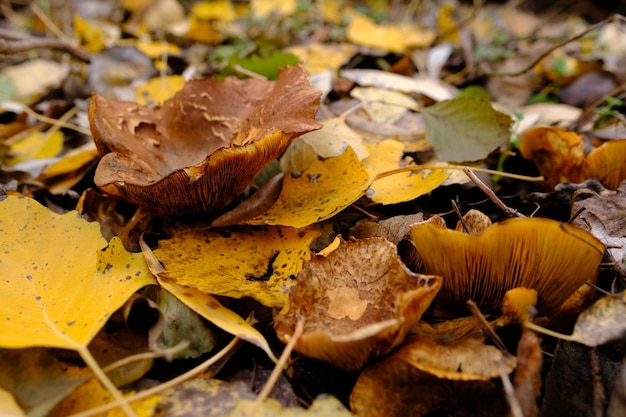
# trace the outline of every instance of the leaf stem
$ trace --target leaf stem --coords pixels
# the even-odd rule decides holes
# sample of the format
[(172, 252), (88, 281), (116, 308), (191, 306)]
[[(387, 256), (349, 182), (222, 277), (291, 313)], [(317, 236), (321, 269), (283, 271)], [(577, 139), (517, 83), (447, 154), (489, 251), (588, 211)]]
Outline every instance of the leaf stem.
[(177, 385), (199, 374), (216, 363), (232, 350), (240, 339), (235, 337), (232, 341), (216, 354), (204, 362), (188, 371), (166, 382), (128, 397), (116, 401), (105, 405), (74, 414), (69, 417), (91, 417), (108, 411), (122, 405), (122, 403), (128, 403), (137, 401), (159, 393), (167, 389)]
[(97, 362), (90, 352), (87, 346), (81, 346), (76, 349), (86, 364), (92, 371), (101, 384), (112, 394), (115, 399), (116, 407), (118, 404), (129, 417), (138, 417), (130, 405), (106, 374)]
[(549, 336), (566, 341), (573, 342), (578, 342), (578, 340), (571, 335), (568, 335), (557, 332), (538, 325), (528, 320), (524, 322), (524, 326), (533, 331)]
[(294, 332), (282, 353), (271, 374), (246, 415), (246, 417), (253, 417), (257, 412), (276, 384), (279, 378), (296, 343), (302, 334), (304, 327), (304, 318), (301, 316), (296, 324)]
[(473, 172), (479, 172), (494, 175), (498, 175), (509, 178), (514, 179), (531, 182), (537, 182), (545, 180), (543, 176), (534, 177), (498, 171), (485, 168), (474, 167), (470, 167), (462, 165), (413, 165), (404, 167), (382, 172), (375, 176), (375, 180), (377, 180), (390, 176), (406, 172), (409, 172), (425, 170), (459, 170), (463, 171), (467, 168)]

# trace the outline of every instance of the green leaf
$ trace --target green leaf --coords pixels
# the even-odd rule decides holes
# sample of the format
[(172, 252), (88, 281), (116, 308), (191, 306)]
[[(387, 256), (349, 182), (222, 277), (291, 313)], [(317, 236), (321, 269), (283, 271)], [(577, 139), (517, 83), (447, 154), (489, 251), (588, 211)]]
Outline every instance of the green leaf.
[(513, 121), (511, 117), (494, 109), (487, 101), (473, 97), (458, 97), (453, 99), (442, 101), (434, 105), (421, 110), (425, 120), (426, 128), (426, 139), (432, 145), (440, 160), (460, 162), (484, 159), (489, 153), (500, 147), (506, 147), (510, 136), (510, 131)]
[(278, 70), (288, 65), (296, 65), (299, 61), (298, 57), (293, 54), (276, 51), (271, 54), (263, 57), (256, 55), (243, 58), (234, 55), (229, 58), (229, 64), (227, 70), (226, 68), (227, 75), (236, 73), (233, 68), (236, 65), (273, 80), (277, 79), (278, 75)]

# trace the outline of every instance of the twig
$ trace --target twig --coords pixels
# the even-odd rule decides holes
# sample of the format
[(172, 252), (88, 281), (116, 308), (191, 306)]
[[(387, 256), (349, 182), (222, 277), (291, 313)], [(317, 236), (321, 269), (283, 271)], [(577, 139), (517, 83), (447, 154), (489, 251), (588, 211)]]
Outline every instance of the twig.
[(466, 304), (474, 316), (480, 321), (484, 328), (487, 332), (498, 349), (506, 356), (511, 356), (506, 347), (504, 343), (489, 323), (481, 312), (476, 304), (473, 300), (468, 300)]
[(457, 203), (453, 198), (451, 202), (453, 209), (454, 210), (462, 225), (464, 230), (466, 233), (470, 233), (470, 232), (463, 218), (462, 212), (461, 211)]
[(471, 179), (474, 184), (486, 194), (492, 202), (498, 206), (508, 217), (525, 217), (524, 215), (513, 209), (505, 205), (496, 195), (492, 190), (488, 187), (474, 174), (470, 168), (466, 167), (463, 170), (466, 175)]
[(68, 43), (62, 39), (50, 38), (26, 37), (16, 33), (2, 29), (0, 29), (0, 54), (5, 54), (7, 55), (20, 53), (38, 49), (53, 49), (68, 53), (76, 58), (86, 62), (90, 62), (91, 58), (89, 53)]
[(512, 77), (519, 76), (529, 71), (533, 68), (554, 51), (559, 48), (569, 43), (580, 39), (591, 32), (605, 25), (619, 20), (624, 22), (624, 17), (620, 15), (616, 14), (607, 18), (588, 27), (587, 29), (571, 38), (556, 44), (538, 56), (535, 60), (525, 67), (515, 72), (489, 72), (484, 75), (492, 77), (501, 77), (510, 76)]
[[(429, 170), (461, 170), (470, 169), (466, 166), (462, 165), (451, 165), (412, 165), (379, 173), (375, 176), (375, 180), (406, 172)], [(539, 182), (544, 180), (543, 176), (532, 177), (528, 176), (510, 173), (488, 169), (475, 167), (476, 168), (471, 168), (472, 171), (484, 173), (492, 175), (497, 175), (508, 178), (524, 181), (535, 182)]]
[[(184, 373), (166, 382), (128, 397), (124, 397), (124, 402), (131, 403), (146, 398), (159, 393), (167, 389), (177, 385), (199, 374), (217, 362), (229, 353), (241, 339), (235, 337), (229, 344), (213, 356), (199, 365)], [(95, 416), (115, 408), (121, 404), (117, 401), (78, 413), (72, 415), (71, 417), (88, 417)]]
[(506, 399), (509, 405), (511, 414), (509, 414), (513, 417), (524, 417), (524, 414), (520, 405), (517, 397), (512, 383), (506, 371), (503, 361), (500, 358), (499, 362), (499, 370), (500, 376), (505, 393)]
[(304, 327), (304, 318), (300, 317), (295, 327), (294, 333), (292, 334), (290, 339), (283, 351), (271, 374), (261, 392), (260, 392), (246, 415), (248, 417), (253, 417), (261, 406), (264, 400), (268, 397), (278, 380), (296, 343), (302, 334)]

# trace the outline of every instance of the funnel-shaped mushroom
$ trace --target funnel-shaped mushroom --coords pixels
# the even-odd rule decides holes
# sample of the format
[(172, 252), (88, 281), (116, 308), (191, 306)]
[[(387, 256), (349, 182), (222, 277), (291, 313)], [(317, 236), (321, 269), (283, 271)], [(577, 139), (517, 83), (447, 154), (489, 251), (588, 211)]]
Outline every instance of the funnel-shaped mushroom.
[(285, 342), (293, 332), (299, 317), (305, 317), (304, 332), (295, 345), (295, 350), (307, 356), (324, 360), (340, 368), (351, 371), (361, 368), (368, 360), (386, 354), (402, 342), (411, 326), (417, 322), (428, 307), (441, 286), (441, 277), (416, 274), (407, 269), (396, 253), (396, 246), (381, 237), (343, 242), (326, 257), (318, 255), (305, 264), (299, 275), (297, 284), (291, 290), (288, 302), (276, 319), (275, 329), (279, 338)]
[(288, 144), (297, 136), (322, 127), (315, 120), (321, 92), (313, 89), (301, 66), (283, 68), (277, 81), (228, 78), (222, 82), (212, 79), (192, 80), (161, 108), (151, 109), (132, 103), (110, 100), (94, 95), (89, 113), (92, 133), (98, 150), (102, 156), (94, 178), (96, 185), (108, 193), (122, 198), (150, 210), (172, 215), (197, 214), (221, 208), (244, 190), (262, 169), (281, 154)]
[(472, 235), (442, 228), (426, 223), (414, 225), (411, 230), (413, 241), (426, 267), (426, 272), (443, 276), (443, 287), (435, 302), (441, 310), (453, 312), (463, 309), (467, 300), (472, 299), (485, 312), (496, 312), (500, 310), (506, 291), (519, 287), (537, 290), (537, 308), (542, 315), (550, 315), (587, 280), (595, 281), (597, 270), (605, 249), (604, 245), (589, 233), (574, 226), (543, 218), (513, 218), (493, 225), (480, 235)]

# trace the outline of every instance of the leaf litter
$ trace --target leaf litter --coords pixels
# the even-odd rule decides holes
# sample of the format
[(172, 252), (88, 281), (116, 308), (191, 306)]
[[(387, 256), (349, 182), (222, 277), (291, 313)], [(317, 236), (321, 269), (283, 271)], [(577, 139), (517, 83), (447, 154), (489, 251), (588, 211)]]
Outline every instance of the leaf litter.
[[(586, 407), (561, 399), (554, 387), (572, 342), (599, 347), (578, 361), (597, 377), (580, 380), (590, 404), (620, 413), (620, 388), (608, 371), (622, 362), (603, 354), (623, 342), (624, 289), (621, 185), (624, 179), (623, 103), (620, 16), (583, 15), (588, 20), (549, 16), (520, 4), (377, 4), (254, 1), (249, 5), (219, 0), (188, 5), (170, 0), (155, 3), (125, 1), (96, 10), (86, 3), (62, 9), (33, 5), (5, 15), (8, 31), (2, 33), (0, 157), (2, 203), (0, 276), (6, 297), (1, 347), (29, 365), (16, 374), (34, 388), (32, 393), (1, 377), (2, 410), (49, 416), (77, 414), (178, 415), (191, 404), (193, 415), (296, 415), (304, 412), (331, 415), (505, 415), (575, 414)], [(265, 399), (282, 370), (294, 396), (311, 406), (307, 412), (280, 398)], [(239, 370), (273, 373), (263, 389), (242, 390)], [(540, 352), (555, 353), (553, 370)], [(189, 402), (189, 392), (202, 393), (203, 402)], [(61, 383), (51, 388), (45, 381), (50, 374)], [(171, 301), (155, 305), (159, 292)], [(213, 407), (225, 398), (231, 407)], [(111, 360), (128, 364), (105, 368)], [(563, 339), (555, 350), (550, 337)], [(189, 355), (201, 364), (184, 364)], [(158, 326), (166, 313), (165, 333)]]

